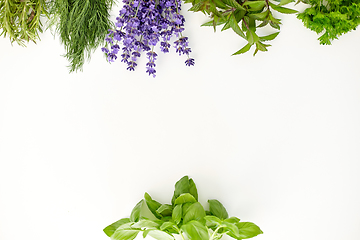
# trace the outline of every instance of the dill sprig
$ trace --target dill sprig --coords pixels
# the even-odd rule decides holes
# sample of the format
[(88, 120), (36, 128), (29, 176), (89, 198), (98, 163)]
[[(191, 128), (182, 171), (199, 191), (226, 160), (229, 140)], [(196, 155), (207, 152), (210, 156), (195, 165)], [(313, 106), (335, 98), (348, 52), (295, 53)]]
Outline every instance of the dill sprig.
[(99, 45), (103, 43), (106, 35), (111, 27), (111, 21), (109, 20), (111, 8), (114, 2), (113, 0), (57, 0), (53, 2), (51, 13), (55, 15), (58, 21), (56, 24), (56, 30), (60, 37), (62, 43), (64, 44), (66, 52), (65, 56), (70, 63), (69, 67), (71, 72), (81, 70), (86, 59), (90, 59), (91, 54)]
[(44, 15), (49, 16), (47, 11), (48, 7), (45, 0), (0, 0), (0, 26), (1, 30), (0, 36), (9, 37), (11, 43), (16, 42), (21, 46), (25, 46), (26, 42), (32, 41), (36, 43), (39, 38), (40, 40), (39, 33), (42, 33), (42, 24), (40, 20), (40, 16)]

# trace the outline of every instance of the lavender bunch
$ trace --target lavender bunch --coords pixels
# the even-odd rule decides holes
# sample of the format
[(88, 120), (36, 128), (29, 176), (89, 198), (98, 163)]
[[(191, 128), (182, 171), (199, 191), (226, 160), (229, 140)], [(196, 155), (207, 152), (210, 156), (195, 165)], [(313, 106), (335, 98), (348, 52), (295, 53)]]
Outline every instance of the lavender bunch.
[(106, 55), (109, 62), (114, 62), (118, 57), (120, 50), (119, 43), (122, 43), (121, 54), (120, 53), (121, 62), (127, 63), (127, 70), (134, 71), (137, 65), (136, 61), (145, 51), (148, 61), (146, 64), (146, 72), (154, 77), (156, 72), (155, 67), (156, 66), (157, 54), (154, 50), (155, 46), (160, 42), (160, 48), (161, 52), (168, 53), (171, 46), (170, 41), (174, 35), (177, 39), (174, 43), (174, 47), (179, 55), (187, 55), (185, 63), (188, 66), (194, 66), (194, 59), (189, 57), (191, 50), (188, 45), (188, 38), (183, 36), (185, 18), (180, 14), (181, 6), (181, 0), (123, 0), (124, 6), (119, 12), (119, 16), (116, 19), (115, 25), (116, 29), (110, 29), (108, 34), (105, 40), (110, 47), (103, 47), (102, 50)]

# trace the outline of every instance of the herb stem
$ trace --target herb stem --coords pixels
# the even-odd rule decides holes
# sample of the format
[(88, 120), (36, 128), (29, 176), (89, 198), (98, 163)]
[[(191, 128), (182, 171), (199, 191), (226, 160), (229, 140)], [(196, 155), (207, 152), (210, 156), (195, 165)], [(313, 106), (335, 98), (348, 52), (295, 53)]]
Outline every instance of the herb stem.
[(213, 240), (215, 237), (215, 236), (221, 227), (220, 225), (219, 228), (218, 226), (212, 234), (209, 240)]
[(179, 233), (182, 239), (185, 240), (185, 237), (183, 235), (181, 230), (180, 229)]

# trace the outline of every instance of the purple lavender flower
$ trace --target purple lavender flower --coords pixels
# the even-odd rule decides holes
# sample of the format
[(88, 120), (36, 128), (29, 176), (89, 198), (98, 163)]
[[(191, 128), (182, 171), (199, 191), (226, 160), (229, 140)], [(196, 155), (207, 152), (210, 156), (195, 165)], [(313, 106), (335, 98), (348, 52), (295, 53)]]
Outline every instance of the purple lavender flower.
[(193, 58), (188, 58), (185, 62), (186, 65), (189, 66), (193, 66), (195, 63)]
[(150, 51), (146, 54), (149, 61), (148, 62), (146, 65), (147, 66), (147, 70), (146, 72), (150, 74), (148, 75), (153, 75), (154, 78), (155, 76), (156, 71), (154, 67), (157, 65), (155, 63), (157, 55), (155, 52), (151, 51)]
[(188, 55), (184, 65), (190, 66), (194, 66), (194, 59), (189, 56), (191, 50), (188, 46), (188, 38), (183, 36), (185, 18), (180, 14), (181, 6), (181, 0), (123, 0), (124, 6), (119, 12), (119, 15), (116, 19), (115, 25), (116, 29), (110, 30), (105, 40), (111, 48), (105, 47), (101, 49), (107, 56), (108, 61), (112, 62), (116, 60), (120, 50), (119, 44), (122, 44), (121, 62), (127, 63), (127, 70), (134, 71), (137, 65), (136, 60), (141, 57), (141, 52), (144, 51), (148, 59), (146, 66), (146, 72), (154, 77), (156, 72), (155, 68), (157, 55), (152, 49), (160, 42), (160, 50), (165, 53), (169, 52), (171, 46), (170, 41), (173, 36), (178, 37), (174, 44), (174, 48), (179, 55)]

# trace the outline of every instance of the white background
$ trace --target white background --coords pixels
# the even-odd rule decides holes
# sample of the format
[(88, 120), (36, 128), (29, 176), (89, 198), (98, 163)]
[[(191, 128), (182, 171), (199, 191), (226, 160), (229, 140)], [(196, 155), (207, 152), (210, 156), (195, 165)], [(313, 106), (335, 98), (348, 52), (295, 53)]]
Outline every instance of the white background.
[(69, 74), (62, 44), (48, 32), (41, 36), (42, 41), (24, 48), (10, 44), (8, 39), (0, 39), (0, 63), (1, 69), (0, 92), (0, 240), (30, 239), (35, 240), (105, 240), (109, 238), (101, 231), (105, 226), (130, 214), (132, 208), (142, 198), (145, 191), (158, 201), (169, 203), (172, 196), (174, 183), (184, 175), (192, 177), (197, 185), (201, 203), (206, 204), (207, 199), (218, 199), (224, 204), (230, 215), (256, 223), (264, 232), (256, 240), (360, 240), (360, 90), (359, 45), (360, 31), (355, 31), (343, 36), (331, 46), (319, 46), (316, 34), (304, 28), (295, 15), (281, 16), (283, 24), (280, 34), (266, 53), (261, 52), (254, 58), (250, 52), (240, 56), (230, 56), (244, 45), (244, 41), (230, 30), (213, 33), (213, 29), (199, 26), (208, 20), (202, 14), (183, 11), (187, 20), (185, 33), (189, 38), (196, 64), (192, 69), (184, 65), (185, 59), (172, 52), (167, 55), (159, 53), (156, 79), (145, 74), (145, 59), (141, 60), (136, 72), (128, 72), (121, 62), (107, 63), (100, 50), (94, 53), (90, 62), (85, 64), (83, 72)]

